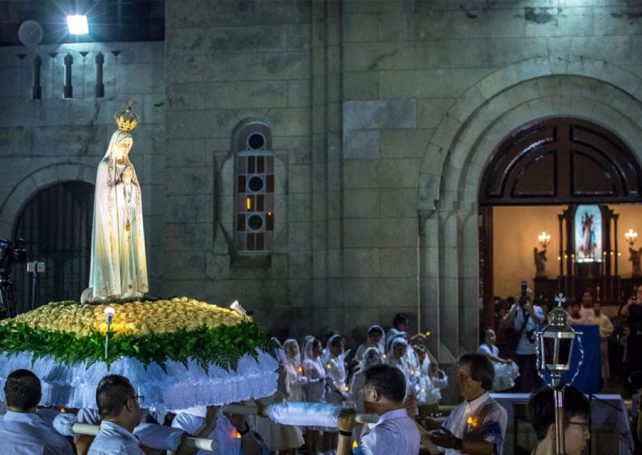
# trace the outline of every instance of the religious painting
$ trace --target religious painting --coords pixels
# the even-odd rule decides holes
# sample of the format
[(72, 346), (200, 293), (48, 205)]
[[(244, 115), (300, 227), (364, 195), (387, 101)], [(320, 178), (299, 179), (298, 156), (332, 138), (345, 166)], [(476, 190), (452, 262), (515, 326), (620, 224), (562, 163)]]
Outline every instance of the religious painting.
[(602, 262), (602, 216), (601, 211), (598, 205), (581, 205), (576, 208), (574, 221), (575, 239), (575, 256), (576, 262), (585, 263), (598, 262)]

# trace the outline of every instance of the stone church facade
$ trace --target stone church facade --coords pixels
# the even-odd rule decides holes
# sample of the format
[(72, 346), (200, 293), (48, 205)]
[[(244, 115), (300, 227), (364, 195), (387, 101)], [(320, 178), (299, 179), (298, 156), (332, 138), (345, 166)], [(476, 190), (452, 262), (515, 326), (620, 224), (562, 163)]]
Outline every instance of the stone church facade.
[[(50, 46), (28, 52), (17, 48), (0, 48), (0, 236), (12, 237), (15, 218), (38, 190), (65, 179), (91, 182), (112, 130), (111, 115), (132, 98), (142, 120), (134, 135), (133, 160), (142, 183), (152, 292), (159, 295), (187, 295), (224, 305), (236, 299), (255, 312), (255, 317), (281, 337), (337, 329), (352, 338), (352, 328), (389, 322), (395, 312), (411, 314), (413, 327), (431, 331), (431, 349), (445, 363), (477, 345), (480, 307), (479, 216), (478, 196), (486, 164), (505, 136), (537, 119), (575, 116), (612, 130), (642, 160), (642, 7), (634, 0), (513, 0), (491, 1), (412, 0), (312, 0), (250, 1), (167, 0), (164, 43), (102, 43)], [(244, 207), (239, 184), (256, 171), (244, 166), (256, 157), (274, 181), (261, 199), (261, 226), (269, 226), (260, 246), (244, 231), (253, 199)], [(74, 98), (62, 99), (63, 58), (73, 55)], [(34, 54), (42, 56), (43, 99), (31, 100)], [(105, 56), (105, 97), (95, 98), (95, 58), (99, 52)], [(255, 152), (247, 145), (253, 131), (266, 140)]]

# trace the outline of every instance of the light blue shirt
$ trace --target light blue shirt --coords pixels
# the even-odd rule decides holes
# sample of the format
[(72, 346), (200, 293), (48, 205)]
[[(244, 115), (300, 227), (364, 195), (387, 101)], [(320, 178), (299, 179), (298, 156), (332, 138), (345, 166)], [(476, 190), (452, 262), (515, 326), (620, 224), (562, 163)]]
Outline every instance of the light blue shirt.
[(409, 417), (406, 409), (402, 408), (387, 412), (381, 415), (377, 424), (371, 427), (370, 431), (362, 437), (359, 447), (353, 453), (363, 455), (415, 455), (419, 453), (420, 441), (420, 435), (416, 425), (413, 420)]
[[(539, 324), (536, 323), (531, 315), (528, 319), (525, 329), (522, 333), (515, 353), (521, 355), (536, 355), (536, 348), (535, 343), (530, 341), (528, 338), (528, 332), (532, 332), (539, 329)], [(518, 308), (514, 321), (514, 328), (517, 332), (520, 330), (524, 322), (525, 312), (520, 308)], [(540, 306), (533, 305), (533, 311), (540, 321), (544, 322), (545, 318), (543, 310)]]
[(0, 444), (3, 450), (2, 453), (9, 453), (12, 455), (74, 455), (72, 444), (65, 438), (54, 430), (51, 426), (47, 425), (41, 417), (34, 413), (21, 413), (9, 411), (0, 419)]
[(137, 437), (119, 425), (108, 421), (102, 421), (100, 425), (100, 430), (89, 448), (88, 455), (145, 455), (144, 451), (141, 449), (139, 441)]

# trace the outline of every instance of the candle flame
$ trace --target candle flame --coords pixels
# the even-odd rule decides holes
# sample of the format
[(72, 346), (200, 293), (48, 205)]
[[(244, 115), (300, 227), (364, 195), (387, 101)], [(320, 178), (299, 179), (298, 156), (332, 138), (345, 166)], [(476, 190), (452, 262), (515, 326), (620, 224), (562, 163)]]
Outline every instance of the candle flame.
[(473, 428), (477, 428), (479, 425), (479, 419), (475, 417), (471, 416), (467, 419), (468, 426), (469, 425)]

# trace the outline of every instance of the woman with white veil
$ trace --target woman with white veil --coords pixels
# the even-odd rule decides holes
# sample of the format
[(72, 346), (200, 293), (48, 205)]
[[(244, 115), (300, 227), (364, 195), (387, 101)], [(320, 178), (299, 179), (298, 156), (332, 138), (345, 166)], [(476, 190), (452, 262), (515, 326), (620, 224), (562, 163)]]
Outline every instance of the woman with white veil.
[(354, 360), (358, 362), (361, 362), (364, 354), (367, 349), (373, 347), (378, 349), (382, 358), (385, 353), (385, 332), (383, 328), (379, 325), (374, 324), (368, 328), (368, 338), (365, 343), (361, 344), (358, 348), (355, 355)]
[(129, 153), (133, 143), (130, 131), (135, 128), (137, 121), (130, 104), (126, 111), (115, 116), (119, 129), (112, 134), (106, 153), (98, 166), (95, 191), (89, 286), (81, 296), (81, 303), (115, 302), (140, 299), (148, 292), (148, 282), (142, 210), (142, 198), (140, 186), (135, 170), (129, 158)]
[[(406, 400), (413, 396), (416, 398), (416, 386), (418, 382), (418, 375), (420, 372), (415, 370), (409, 363), (407, 353), (409, 346), (405, 333), (401, 332), (391, 342), (386, 362), (388, 365), (396, 367), (402, 371), (406, 380)], [(413, 416), (418, 413), (417, 405), (415, 400), (412, 406)]]
[[(326, 370), (321, 357), (323, 349), (321, 341), (312, 336), (306, 336), (303, 351), (303, 370), (308, 382), (304, 385), (304, 389), (307, 402), (320, 403), (325, 402), (326, 374)], [(319, 453), (320, 443), (320, 432), (324, 429), (313, 427), (307, 427), (305, 440), (309, 453), (314, 454)]]
[(356, 405), (356, 411), (359, 413), (365, 413), (363, 398), (361, 391), (365, 383), (365, 371), (370, 367), (381, 364), (383, 362), (381, 354), (377, 347), (369, 347), (363, 353), (359, 369), (356, 371), (351, 380), (349, 391), (352, 400)]

